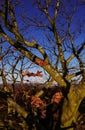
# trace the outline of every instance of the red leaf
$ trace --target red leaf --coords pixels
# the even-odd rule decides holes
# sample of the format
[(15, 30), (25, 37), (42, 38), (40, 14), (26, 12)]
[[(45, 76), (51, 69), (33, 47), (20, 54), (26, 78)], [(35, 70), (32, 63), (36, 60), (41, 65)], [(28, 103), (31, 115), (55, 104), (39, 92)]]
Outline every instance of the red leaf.
[(42, 71), (37, 71), (36, 76), (42, 77), (43, 76)]

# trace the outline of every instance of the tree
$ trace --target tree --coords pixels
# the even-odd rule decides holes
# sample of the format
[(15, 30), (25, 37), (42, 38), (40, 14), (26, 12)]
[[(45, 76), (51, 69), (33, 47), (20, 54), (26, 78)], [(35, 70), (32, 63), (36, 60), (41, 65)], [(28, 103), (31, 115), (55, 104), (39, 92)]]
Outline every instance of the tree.
[[(34, 8), (35, 13), (38, 13), (37, 17), (35, 17), (37, 15), (32, 15), (32, 17), (29, 15), (25, 13), (24, 15), (20, 16), (17, 12), (17, 8), (21, 6), (20, 3), (5, 0), (5, 1), (1, 2), (0, 7), (0, 16), (1, 20), (0, 27), (0, 36), (4, 38), (7, 42), (13, 46), (29, 59), (36, 64), (41, 67), (51, 75), (52, 79), (56, 81), (58, 85), (62, 87), (64, 96), (65, 97), (63, 103), (61, 119), (61, 126), (62, 128), (71, 126), (73, 122), (74, 123), (77, 123), (78, 109), (80, 103), (84, 97), (85, 95), (85, 59), (84, 61), (85, 55), (84, 56), (85, 50), (85, 42), (77, 39), (83, 34), (84, 35), (85, 34), (83, 29), (85, 26), (83, 23), (85, 19), (83, 15), (79, 17), (77, 17), (80, 12), (76, 13), (76, 9), (82, 9), (80, 8), (82, 7), (77, 5), (77, 1), (75, 0), (75, 2), (71, 0), (69, 2), (64, 0), (65, 1), (55, 0), (47, 0), (43, 1), (39, 0), (33, 1), (34, 7), (38, 8)], [(46, 32), (45, 33), (46, 35), (42, 34), (44, 35), (46, 39), (44, 42), (48, 43), (53, 53), (50, 53), (54, 58), (54, 64), (52, 64), (50, 60), (49, 53), (43, 44), (39, 43), (35, 40), (30, 38), (26, 40), (27, 35), (25, 36), (24, 37), (25, 26), (27, 29), (27, 31), (31, 29), (26, 27), (31, 27), (31, 26), (36, 28), (34, 29), (41, 29)], [(75, 86), (72, 83), (73, 78), (80, 82)], [(34, 49), (39, 52), (40, 56), (33, 52), (33, 48)], [(19, 25), (23, 25), (23, 28)], [(42, 90), (43, 92), (44, 94), (44, 90)], [(48, 88), (47, 86), (46, 89)]]
[(0, 55), (0, 72), (1, 70), (0, 75), (2, 77), (3, 87), (3, 89), (5, 89), (7, 85), (7, 77), (8, 73), (5, 69), (7, 66), (7, 61), (6, 61), (8, 53), (9, 53), (10, 49), (10, 47), (6, 48), (8, 49), (3, 50), (2, 45), (3, 41), (1, 39), (1, 48), (0, 52), (1, 50)]

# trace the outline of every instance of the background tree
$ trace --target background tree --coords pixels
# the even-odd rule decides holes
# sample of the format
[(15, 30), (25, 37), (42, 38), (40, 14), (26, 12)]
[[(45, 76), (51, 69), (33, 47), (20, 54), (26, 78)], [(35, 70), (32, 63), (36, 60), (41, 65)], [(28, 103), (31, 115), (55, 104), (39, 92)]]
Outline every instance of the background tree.
[[(78, 6), (77, 1), (77, 0), (74, 1), (70, 0), (69, 2), (64, 0), (63, 1), (57, 0), (47, 0), (43, 1), (39, 0), (33, 1), (34, 7), (29, 3), (31, 2), (28, 2), (33, 8), (29, 10), (29, 7), (27, 10), (27, 14), (23, 12), (22, 11), (22, 15), (18, 14), (18, 7), (20, 8), (22, 3), (20, 1), (19, 3), (11, 1), (2, 1), (0, 5), (0, 16), (1, 20), (0, 27), (0, 36), (4, 38), (4, 39), (18, 50), (29, 59), (33, 62), (41, 67), (51, 75), (52, 79), (56, 81), (58, 85), (62, 87), (64, 96), (65, 97), (62, 109), (61, 122), (61, 127), (67, 127), (73, 124), (72, 123), (72, 122), (77, 123), (78, 108), (81, 102), (85, 95), (85, 59), (85, 54), (84, 56), (85, 50), (85, 44), (84, 39), (81, 40), (81, 35), (82, 37), (83, 38), (85, 34), (84, 31), (84, 27), (85, 27), (84, 23), (85, 17), (83, 13), (85, 9), (83, 7), (81, 12), (80, 13), (81, 7), (82, 6)], [(39, 31), (38, 33), (43, 34), (43, 38), (37, 42), (37, 39), (35, 33), (34, 33), (33, 37), (30, 37), (31, 34), (30, 29), (32, 30), (35, 26), (35, 29)], [(49, 51), (48, 52), (46, 48), (44, 48), (45, 44), (48, 44), (51, 49), (53, 53), (50, 53), (53, 57), (54, 58), (54, 62), (52, 63), (49, 56)], [(71, 81), (75, 78), (76, 80), (79, 75), (82, 78), (77, 86), (74, 86)], [(77, 16), (82, 13), (82, 17)], [(42, 29), (42, 33), (40, 31), (40, 29)], [(38, 15), (34, 15), (34, 13), (36, 14)], [(28, 30), (28, 34), (27, 36), (27, 32)], [(26, 6), (25, 3), (24, 6)], [(23, 33), (26, 32), (25, 34)]]
[[(7, 62), (8, 54), (10, 51), (10, 47), (9, 47), (4, 50), (2, 46), (1, 47), (0, 61), (0, 72), (1, 70), (0, 75), (3, 85), (3, 91), (7, 86), (7, 78), (8, 72), (6, 70), (7, 66)], [(2, 45), (4, 41), (1, 41), (1, 43)]]

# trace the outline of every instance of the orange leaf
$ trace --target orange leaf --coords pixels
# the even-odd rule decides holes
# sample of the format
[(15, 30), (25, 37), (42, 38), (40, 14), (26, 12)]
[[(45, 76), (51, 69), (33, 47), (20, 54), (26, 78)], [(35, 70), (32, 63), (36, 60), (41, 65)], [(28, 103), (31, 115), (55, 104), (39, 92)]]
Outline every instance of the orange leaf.
[(63, 97), (63, 96), (62, 92), (56, 92), (53, 96), (51, 100), (52, 103), (59, 103)]
[(22, 72), (22, 76), (27, 76), (25, 75), (30, 76), (38, 76), (42, 77), (44, 75), (40, 72), (42, 71), (37, 71), (37, 73), (33, 73), (26, 71), (24, 72)]
[(45, 102), (43, 101), (39, 98), (35, 96), (32, 96), (31, 99), (31, 105), (37, 108), (41, 109), (41, 108), (46, 106)]
[(44, 60), (37, 59), (36, 61), (39, 66), (43, 66), (47, 64), (46, 63)]
[(26, 71), (24, 72), (22, 72), (22, 76), (24, 76), (28, 74), (28, 72)]

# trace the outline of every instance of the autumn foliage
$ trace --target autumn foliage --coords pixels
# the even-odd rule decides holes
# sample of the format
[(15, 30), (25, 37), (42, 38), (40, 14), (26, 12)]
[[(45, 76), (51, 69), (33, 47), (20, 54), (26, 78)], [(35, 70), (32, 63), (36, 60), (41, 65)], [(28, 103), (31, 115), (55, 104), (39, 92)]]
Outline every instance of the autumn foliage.
[(30, 77), (31, 76), (37, 76), (42, 77), (43, 76), (42, 71), (37, 71), (37, 73), (30, 72), (28, 71), (24, 71), (26, 72), (22, 72), (22, 76), (26, 76), (26, 75)]
[(56, 92), (52, 97), (51, 102), (54, 103), (59, 103), (63, 97), (63, 96), (62, 92)]
[(43, 66), (47, 64), (44, 60), (38, 59), (37, 58), (36, 62), (38, 65), (42, 67)]

